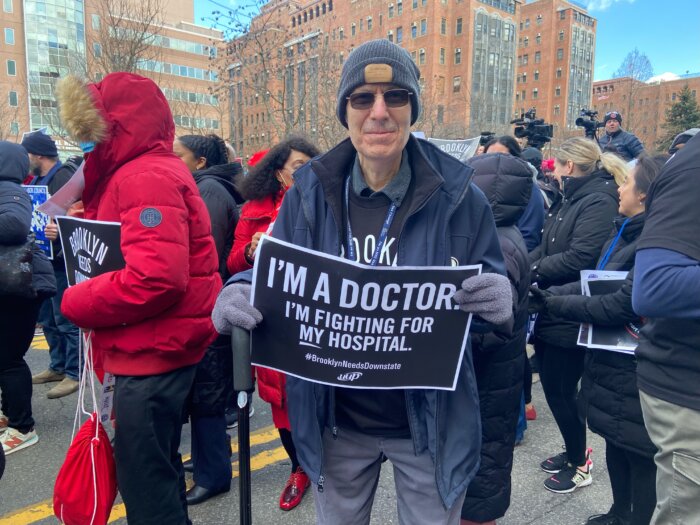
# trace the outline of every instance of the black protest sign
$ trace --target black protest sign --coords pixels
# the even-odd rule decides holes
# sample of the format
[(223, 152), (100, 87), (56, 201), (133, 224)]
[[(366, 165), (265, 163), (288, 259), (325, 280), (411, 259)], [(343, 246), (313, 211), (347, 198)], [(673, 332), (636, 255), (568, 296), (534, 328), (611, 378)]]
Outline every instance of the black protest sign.
[(66, 266), (66, 270), (69, 287), (101, 274), (122, 269), (125, 264), (120, 248), (120, 224), (112, 222), (94, 221), (69, 217), (56, 217), (59, 229)]
[(256, 255), (251, 302), (263, 313), (263, 320), (252, 336), (252, 360), (255, 364), (319, 383), (356, 388), (419, 388), (454, 389), (467, 341), (470, 317), (453, 303), (452, 296), (463, 280), (480, 272), (480, 267), (371, 267), (305, 249), (264, 236)]

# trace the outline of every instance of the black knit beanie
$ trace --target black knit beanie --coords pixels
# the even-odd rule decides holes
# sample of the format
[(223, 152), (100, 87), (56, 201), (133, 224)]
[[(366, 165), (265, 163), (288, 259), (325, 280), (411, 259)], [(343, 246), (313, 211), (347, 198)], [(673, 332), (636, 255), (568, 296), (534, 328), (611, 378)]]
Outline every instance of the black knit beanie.
[[(340, 122), (344, 127), (348, 127), (346, 117), (347, 97), (358, 87), (365, 84), (378, 83), (392, 84), (411, 91), (411, 124), (415, 123), (421, 112), (419, 79), (420, 71), (407, 51), (386, 39), (377, 39), (365, 43), (354, 49), (348, 57), (343, 66), (338, 92), (337, 105), (337, 116)], [(371, 67), (379, 64), (389, 67)]]
[(41, 156), (52, 157), (58, 156), (58, 153), (56, 145), (52, 138), (41, 131), (34, 131), (24, 135), (21, 145), (26, 149), (28, 153)]

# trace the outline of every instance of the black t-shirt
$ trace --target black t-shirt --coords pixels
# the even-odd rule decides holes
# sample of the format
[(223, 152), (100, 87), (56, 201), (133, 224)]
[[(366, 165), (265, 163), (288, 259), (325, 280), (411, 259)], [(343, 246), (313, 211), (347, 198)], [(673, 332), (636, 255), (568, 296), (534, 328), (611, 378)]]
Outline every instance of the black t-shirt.
[[(700, 262), (700, 234), (698, 230), (700, 219), (700, 134), (696, 136), (669, 161), (650, 188), (647, 197), (647, 218), (636, 249), (658, 248), (676, 251)], [(700, 410), (700, 398), (697, 383), (700, 372), (700, 319), (655, 318), (649, 320), (641, 330), (639, 347), (636, 352), (638, 360), (638, 383), (641, 390), (651, 395), (675, 404)]]
[[(404, 390), (356, 389), (337, 387), (335, 397), (337, 426), (371, 435), (395, 438), (410, 438), (410, 434)], [(356, 253), (360, 263), (369, 264), (374, 253), (377, 241), (391, 203), (391, 199), (379, 191), (371, 196), (357, 196), (352, 189), (349, 193), (349, 212)], [(397, 210), (378, 262), (382, 266), (396, 266), (399, 235), (405, 222), (413, 191), (412, 183)], [(371, 194), (371, 190), (365, 190), (362, 195)]]

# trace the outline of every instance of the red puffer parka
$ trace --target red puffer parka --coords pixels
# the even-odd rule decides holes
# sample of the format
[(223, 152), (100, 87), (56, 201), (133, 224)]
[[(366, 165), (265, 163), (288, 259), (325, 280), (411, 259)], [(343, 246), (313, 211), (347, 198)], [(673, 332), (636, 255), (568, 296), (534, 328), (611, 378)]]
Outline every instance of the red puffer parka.
[[(119, 375), (150, 375), (163, 373), (199, 362), (206, 348), (216, 336), (210, 317), (221, 283), (209, 216), (192, 177), (185, 165), (173, 153), (174, 123), (167, 101), (156, 84), (147, 78), (125, 73), (115, 73), (107, 76), (97, 84), (65, 86), (58, 91), (62, 117), (67, 129), (81, 141), (90, 136), (90, 129), (106, 125), (106, 130), (84, 165), (85, 185), (83, 196), (86, 219), (121, 222), (121, 248), (126, 264), (124, 269), (104, 274), (69, 288), (64, 295), (61, 307), (64, 315), (78, 326), (94, 329), (93, 346), (106, 371)], [(90, 115), (85, 106), (90, 103), (97, 109), (98, 125), (89, 122)]]

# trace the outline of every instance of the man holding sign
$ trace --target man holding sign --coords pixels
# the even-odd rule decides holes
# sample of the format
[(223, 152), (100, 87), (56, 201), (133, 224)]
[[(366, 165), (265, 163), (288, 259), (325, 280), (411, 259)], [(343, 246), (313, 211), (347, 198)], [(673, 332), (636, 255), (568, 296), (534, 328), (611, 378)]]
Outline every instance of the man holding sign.
[[(357, 47), (345, 62), (338, 92), (337, 115), (351, 136), (326, 154), (309, 162), (295, 173), (295, 185), (288, 191), (271, 236), (308, 249), (375, 266), (449, 266), (482, 265), (482, 274), (466, 278), (453, 298), (464, 311), (477, 315), (476, 324), (509, 322), (511, 315), (511, 293), (490, 207), (482, 193), (470, 183), (472, 170), (434, 146), (411, 136), (410, 128), (420, 114), (419, 71), (405, 50), (385, 40), (374, 40)], [(318, 524), (368, 523), (382, 459), (387, 458), (393, 463), (400, 523), (457, 524), (468, 483), (477, 471), (481, 434), (478, 400), (470, 351), (468, 347), (453, 390), (419, 389), (356, 389), (332, 387), (289, 376), (286, 382), (292, 431), (302, 466), (316, 486), (315, 497)], [(263, 319), (259, 311), (247, 303), (251, 287), (238, 276), (220, 295), (213, 315), (218, 331), (228, 332), (233, 325), (252, 329)], [(435, 345), (441, 345), (440, 335), (435, 336)]]

